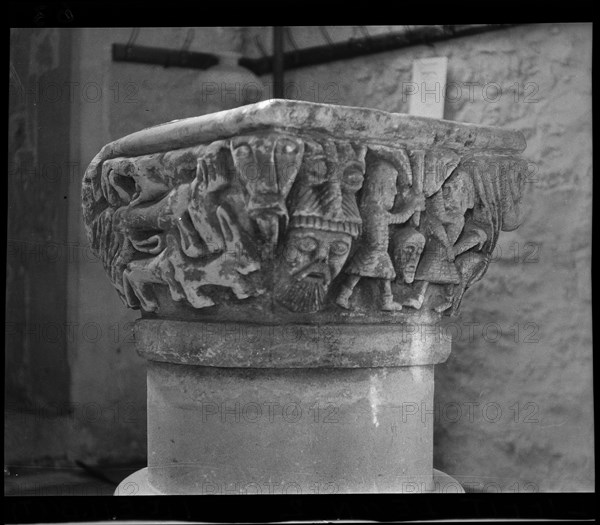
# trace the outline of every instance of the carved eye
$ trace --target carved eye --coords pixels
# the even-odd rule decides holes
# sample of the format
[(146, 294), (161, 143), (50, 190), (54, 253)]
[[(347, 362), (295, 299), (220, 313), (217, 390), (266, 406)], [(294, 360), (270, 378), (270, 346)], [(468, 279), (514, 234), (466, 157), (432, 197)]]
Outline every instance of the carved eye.
[(331, 251), (333, 254), (338, 256), (343, 255), (348, 252), (349, 248), (348, 244), (342, 241), (337, 241), (331, 244)]
[(298, 255), (299, 257), (298, 249), (294, 246), (289, 246), (285, 248), (284, 253), (284, 257), (287, 263), (294, 265), (297, 263)]
[(308, 186), (316, 186), (327, 182), (327, 166), (324, 158), (318, 157), (309, 160), (306, 170), (307, 182)]
[(259, 173), (257, 164), (254, 158), (252, 148), (246, 143), (242, 143), (234, 149), (233, 153), (237, 161), (237, 168), (239, 171), (240, 178), (245, 182), (251, 181), (255, 181), (258, 179)]
[(252, 157), (252, 150), (248, 144), (247, 143), (243, 143), (236, 147), (234, 151), (236, 156), (241, 158), (245, 158)]
[(284, 154), (289, 155), (297, 153), (298, 149), (298, 145), (295, 143), (291, 141), (287, 140), (280, 140), (279, 144), (279, 148), (280, 152)]
[(318, 245), (317, 241), (311, 237), (305, 237), (300, 239), (296, 242), (296, 246), (298, 250), (309, 253), (315, 251)]

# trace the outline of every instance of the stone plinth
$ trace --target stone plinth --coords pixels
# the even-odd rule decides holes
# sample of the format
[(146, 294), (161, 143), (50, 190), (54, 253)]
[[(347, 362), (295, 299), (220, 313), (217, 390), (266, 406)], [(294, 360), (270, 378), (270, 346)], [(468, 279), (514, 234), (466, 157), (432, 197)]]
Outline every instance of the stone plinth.
[(107, 145), (89, 165), (83, 184), (84, 216), (90, 241), (124, 303), (142, 312), (136, 327), (136, 350), (148, 360), (148, 468), (124, 481), (117, 493), (205, 494), (212, 493), (457, 492), (459, 484), (433, 469), (432, 420), (421, 416), (423, 408), (433, 406), (433, 366), (449, 357), (450, 343), (437, 326), (442, 315), (455, 315), (466, 290), (485, 274), (500, 231), (518, 228), (520, 194), (527, 166), (516, 156), (526, 147), (521, 133), (358, 108), (274, 100), (201, 117), (173, 122), (138, 132)]
[(152, 320), (141, 320), (136, 327), (136, 339), (140, 353), (148, 359), (148, 483), (158, 491), (166, 494), (185, 493), (289, 493), (396, 492), (433, 487), (433, 418), (422, 418), (422, 406), (433, 407), (433, 364), (446, 360), (451, 344), (433, 330), (421, 333), (398, 330), (397, 326), (347, 325), (294, 325), (285, 330), (280, 326)]

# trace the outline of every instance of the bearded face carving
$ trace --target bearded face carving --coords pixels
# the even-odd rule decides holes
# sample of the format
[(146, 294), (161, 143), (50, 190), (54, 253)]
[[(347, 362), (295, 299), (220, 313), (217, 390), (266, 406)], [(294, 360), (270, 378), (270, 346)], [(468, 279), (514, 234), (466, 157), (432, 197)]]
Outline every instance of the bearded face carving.
[(305, 228), (296, 228), (291, 230), (286, 240), (283, 252), (281, 268), (276, 280), (275, 296), (278, 301), (290, 310), (297, 312), (315, 312), (321, 309), (332, 281), (339, 274), (347, 259), (351, 248), (352, 238), (349, 234), (342, 232), (335, 232)]

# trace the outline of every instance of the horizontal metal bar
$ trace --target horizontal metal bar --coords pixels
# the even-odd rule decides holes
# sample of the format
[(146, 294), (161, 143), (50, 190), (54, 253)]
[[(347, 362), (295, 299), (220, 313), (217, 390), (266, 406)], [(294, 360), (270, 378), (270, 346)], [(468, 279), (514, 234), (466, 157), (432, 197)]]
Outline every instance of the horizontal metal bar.
[[(376, 35), (366, 38), (301, 49), (284, 53), (284, 68), (287, 70), (328, 63), (335, 61), (384, 52), (416, 45), (428, 44), (457, 37), (482, 33), (515, 26), (519, 24), (484, 24), (475, 26), (471, 25), (463, 26), (422, 26), (403, 33)], [(258, 75), (270, 74), (273, 69), (273, 58), (269, 56), (260, 58), (241, 58), (238, 63)]]
[(220, 60), (218, 56), (212, 54), (182, 50), (140, 46), (136, 45), (130, 46), (126, 44), (113, 44), (112, 49), (112, 57), (114, 61), (121, 62), (130, 62), (160, 65), (164, 67), (177, 67), (197, 69), (206, 69), (218, 64)]

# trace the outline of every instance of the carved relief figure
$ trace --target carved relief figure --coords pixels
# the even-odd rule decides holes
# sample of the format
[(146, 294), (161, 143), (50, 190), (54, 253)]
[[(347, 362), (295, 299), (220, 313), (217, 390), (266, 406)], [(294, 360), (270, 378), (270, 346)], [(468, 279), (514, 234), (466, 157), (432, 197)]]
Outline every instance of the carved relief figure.
[[(467, 215), (464, 231), (454, 251), (457, 256), (455, 261), (461, 277), (461, 282), (455, 288), (450, 315), (456, 315), (465, 291), (474, 283), (482, 278), (488, 268), (492, 252), (495, 247), (500, 231), (511, 231), (519, 227), (521, 221), (520, 204), (527, 166), (526, 162), (516, 161), (511, 158), (498, 157), (492, 160), (487, 158), (473, 159), (464, 163), (465, 170), (470, 171), (475, 190), (475, 203), (472, 213)], [(485, 241), (479, 241), (485, 237)], [(476, 246), (477, 250), (472, 249)]]
[[(152, 285), (166, 284), (173, 300), (180, 301), (185, 300), (196, 309), (211, 306), (215, 303), (201, 291), (201, 286), (216, 285), (230, 288), (238, 299), (258, 295), (264, 291), (246, 276), (260, 269), (260, 259), (249, 236), (240, 226), (240, 218), (223, 199), (223, 194), (231, 183), (232, 173), (227, 168), (227, 144), (220, 142), (211, 145), (199, 160), (196, 178), (190, 183), (180, 185), (173, 189), (161, 200), (148, 206), (123, 210), (120, 224), (115, 227), (131, 238), (134, 245), (139, 252), (155, 255), (154, 257), (137, 258), (129, 263), (123, 274), (125, 296), (129, 305), (133, 307), (140, 306), (147, 311), (155, 311), (158, 307)], [(146, 232), (155, 232), (144, 239)]]
[(490, 254), (483, 253), (480, 251), (469, 251), (457, 257), (455, 261), (460, 275), (460, 283), (455, 288), (452, 300), (452, 306), (450, 311), (450, 315), (455, 315), (458, 310), (464, 294), (467, 289), (475, 282), (482, 278), (489, 264)]
[(474, 207), (474, 188), (470, 177), (464, 170), (456, 170), (447, 180), (440, 191), (427, 200), (426, 211), (421, 227), (427, 239), (425, 248), (415, 276), (415, 287), (416, 297), (407, 298), (405, 304), (419, 309), (423, 303), (430, 282), (441, 285), (441, 297), (432, 305), (434, 310), (441, 312), (451, 307), (454, 285), (460, 284), (461, 280), (455, 262), (455, 257), (475, 245), (481, 247), (487, 238), (484, 231), (474, 225), (461, 237), (465, 224), (465, 212)]
[(414, 213), (424, 209), (424, 199), (421, 193), (403, 192), (403, 201), (398, 211), (392, 211), (397, 193), (397, 180), (400, 174), (405, 177), (402, 186), (408, 185), (409, 164), (406, 154), (401, 150), (393, 151), (382, 147), (374, 149), (367, 157), (367, 177), (362, 193), (360, 207), (364, 230), (358, 248), (345, 271), (347, 275), (336, 301), (339, 306), (349, 309), (349, 300), (355, 287), (362, 277), (379, 278), (382, 284), (382, 310), (402, 310), (402, 305), (394, 301), (391, 288), (391, 281), (397, 276), (388, 251), (390, 231), (389, 226), (393, 224), (402, 224), (409, 220)]
[(277, 300), (291, 311), (312, 313), (321, 309), (332, 281), (340, 272), (348, 257), (353, 237), (349, 234), (342, 231), (333, 231), (319, 228), (326, 225), (319, 222), (319, 226), (310, 228), (291, 228), (288, 234), (283, 252), (283, 257), (287, 275), (280, 273), (276, 279), (276, 286), (274, 293)]
[(393, 256), (394, 267), (397, 269), (397, 279), (407, 284), (413, 283), (418, 264), (424, 248), (425, 242), (425, 236), (412, 226), (406, 226), (398, 229), (392, 236)]
[(272, 256), (282, 233), (286, 229), (289, 217), (285, 201), (298, 173), (304, 151), (304, 142), (296, 137), (283, 135), (270, 135), (266, 136), (247, 136), (237, 137), (231, 140), (231, 151), (237, 174), (244, 189), (249, 195), (245, 204), (249, 217), (256, 223), (259, 235), (265, 243), (263, 257), (268, 258)]
[(247, 275), (260, 270), (260, 263), (257, 257), (253, 257), (242, 241), (242, 234), (229, 213), (224, 207), (219, 206), (216, 211), (216, 216), (222, 230), (223, 250), (218, 253), (218, 257), (197, 264), (183, 253), (180, 238), (171, 232), (166, 235), (166, 248), (156, 258), (135, 260), (128, 265), (123, 275), (127, 299), (130, 306), (137, 306), (137, 301), (145, 311), (155, 311), (158, 306), (150, 284), (167, 284), (173, 301), (185, 300), (195, 308), (202, 308), (214, 305), (214, 301), (201, 292), (201, 287), (208, 285), (216, 285), (230, 288), (238, 299), (243, 299), (263, 293), (264, 289), (256, 286), (251, 280), (244, 279)]
[[(218, 164), (223, 160), (222, 153), (227, 144), (223, 140), (207, 145), (139, 157), (110, 159), (102, 163), (98, 201), (105, 199), (111, 204), (90, 223), (96, 232), (93, 236), (94, 241), (101, 240), (100, 230), (109, 216), (113, 242), (117, 241), (120, 246), (118, 250), (113, 246), (111, 254), (102, 249), (98, 250), (125, 303), (134, 308), (139, 307), (141, 301), (155, 308), (150, 287), (145, 286), (141, 272), (142, 281), (137, 286), (131, 285), (127, 275), (127, 267), (134, 262), (138, 269), (144, 264), (149, 267), (153, 256), (159, 256), (167, 247), (169, 236), (176, 235), (181, 248), (186, 255), (194, 257), (222, 251), (223, 243), (216, 217), (204, 220), (209, 213), (210, 203), (203, 200), (205, 194), (213, 194), (227, 185), (227, 179), (214, 173), (226, 173)], [(147, 272), (148, 282), (168, 283), (160, 280), (156, 273)], [(198, 205), (198, 213), (191, 213), (189, 206), (194, 196)], [(201, 240), (195, 225), (200, 225), (205, 240)], [(134, 289), (138, 290), (142, 298), (135, 296)], [(172, 289), (177, 286), (171, 282)]]
[(363, 183), (365, 148), (358, 148), (350, 143), (328, 141), (323, 145), (311, 141), (307, 142), (304, 162), (290, 196), (291, 222), (279, 259), (275, 280), (274, 297), (290, 311), (303, 312), (315, 312), (321, 309), (332, 281), (340, 272), (348, 257), (352, 241), (360, 234), (361, 222), (355, 195)]
[(271, 134), (262, 136), (237, 137), (230, 141), (216, 141), (208, 145), (130, 159), (124, 158), (107, 160), (102, 167), (101, 188), (111, 206), (103, 222), (109, 224), (119, 242), (119, 257), (114, 247), (110, 250), (114, 255), (106, 262), (119, 281), (118, 288), (127, 305), (154, 312), (158, 307), (153, 285), (166, 284), (173, 300), (187, 302), (195, 308), (204, 308), (215, 303), (201, 291), (202, 286), (213, 285), (230, 288), (238, 300), (264, 293), (259, 276), (252, 275), (260, 270), (262, 261), (271, 256), (288, 219), (285, 200), (299, 170), (303, 153), (303, 140), (283, 134)]

